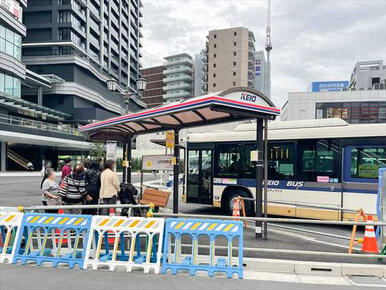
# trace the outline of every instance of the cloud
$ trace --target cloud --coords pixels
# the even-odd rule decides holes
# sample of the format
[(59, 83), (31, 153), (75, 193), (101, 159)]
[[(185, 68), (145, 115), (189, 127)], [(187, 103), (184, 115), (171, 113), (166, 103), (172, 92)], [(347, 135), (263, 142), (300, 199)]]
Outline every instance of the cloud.
[[(289, 91), (304, 91), (313, 80), (348, 80), (356, 61), (361, 60), (381, 59), (386, 60), (386, 0), (272, 0), (272, 36), (273, 50), (271, 55), (272, 63), (272, 96), (277, 105), (283, 105)], [(219, 1), (213, 0), (144, 0), (144, 17), (143, 62), (145, 67), (161, 64), (165, 56), (182, 52), (186, 52), (193, 55), (199, 52), (204, 46), (209, 30), (241, 26), (247, 27), (255, 33), (257, 51), (265, 48), (266, 0), (258, 0)]]

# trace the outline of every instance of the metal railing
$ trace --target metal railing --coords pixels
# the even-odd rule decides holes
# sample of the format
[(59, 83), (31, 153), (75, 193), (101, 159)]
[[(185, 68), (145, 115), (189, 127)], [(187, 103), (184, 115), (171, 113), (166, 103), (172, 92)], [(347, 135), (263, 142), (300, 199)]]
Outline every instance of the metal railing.
[(23, 211), (28, 211), (33, 212), (46, 210), (75, 209), (95, 209), (114, 208), (128, 208), (128, 216), (131, 216), (133, 208), (134, 209), (148, 209), (152, 206), (148, 205), (142, 205), (122, 204), (101, 204), (97, 205), (68, 205), (46, 206), (42, 206), (22, 207)]
[(2, 124), (6, 124), (24, 127), (37, 129), (54, 132), (72, 135), (80, 136), (82, 135), (79, 130), (73, 127), (66, 125), (57, 125), (40, 121), (33, 120), (20, 117), (13, 116), (2, 114), (0, 114), (0, 123)]

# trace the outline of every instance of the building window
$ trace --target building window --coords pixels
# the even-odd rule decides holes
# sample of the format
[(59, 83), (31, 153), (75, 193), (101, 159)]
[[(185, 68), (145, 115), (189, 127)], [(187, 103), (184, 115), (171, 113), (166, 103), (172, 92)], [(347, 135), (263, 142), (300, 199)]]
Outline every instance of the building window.
[(213, 87), (216, 87), (216, 83), (213, 83)]
[(233, 62), (233, 66), (236, 66), (237, 63), (235, 62)]
[(386, 102), (352, 102), (350, 103), (339, 102), (335, 103), (316, 103), (316, 114), (315, 118), (319, 119), (326, 118), (340, 118), (350, 123), (371, 123), (386, 122)]
[(71, 11), (60, 11), (59, 14), (59, 22), (62, 23), (71, 22)]
[(216, 74), (214, 72), (213, 75), (214, 79), (216, 76)]
[(60, 95), (58, 97), (58, 105), (63, 105), (64, 103), (64, 96)]
[(0, 92), (5, 94), (9, 96), (20, 98), (21, 96), (21, 80), (15, 77), (1, 73), (0, 74)]
[(71, 40), (71, 30), (68, 28), (60, 28), (59, 30), (59, 34), (58, 36), (59, 40)]
[(234, 36), (237, 36), (237, 32), (234, 32)]
[(234, 80), (233, 82), (233, 86), (236, 86), (236, 82)]
[(214, 54), (213, 57), (216, 58), (216, 54)]
[(236, 72), (233, 72), (233, 76), (236, 76)]
[(215, 64), (214, 62), (213, 67), (216, 68), (216, 63)]
[(218, 35), (214, 34), (214, 38), (217, 38), (217, 36)]
[(216, 48), (216, 44), (214, 44), (214, 48)]
[(237, 54), (236, 50), (235, 52), (234, 50), (233, 55), (236, 56)]
[(236, 46), (237, 44), (238, 43), (234, 42), (233, 45)]
[(21, 47), (22, 37), (18, 34), (8, 29), (1, 25), (0, 26), (0, 51), (14, 57), (20, 61), (21, 59)]

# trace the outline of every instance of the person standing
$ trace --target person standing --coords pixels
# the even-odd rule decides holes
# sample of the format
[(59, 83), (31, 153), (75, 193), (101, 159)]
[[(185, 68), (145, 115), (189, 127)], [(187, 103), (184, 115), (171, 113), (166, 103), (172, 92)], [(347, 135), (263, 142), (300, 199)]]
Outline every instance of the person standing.
[(65, 177), (71, 173), (71, 160), (68, 156), (65, 160), (65, 164), (62, 168), (62, 173), (61, 180), (63, 181)]
[[(43, 205), (48, 206), (62, 205), (61, 199), (58, 192), (59, 188), (55, 180), (56, 176), (54, 170), (50, 169), (46, 169), (45, 174), (45, 178), (43, 182), (41, 187), (42, 191), (42, 201)], [(45, 210), (46, 213), (58, 213), (58, 210)]]
[[(86, 175), (86, 188), (87, 194), (93, 199), (90, 201), (88, 201), (84, 204), (90, 205), (94, 205), (98, 204), (100, 188), (101, 187), (100, 176), (101, 175), (100, 166), (99, 162), (95, 161), (92, 161), (89, 165), (85, 173)], [(85, 209), (82, 214), (96, 215), (97, 213), (97, 209)]]
[[(112, 160), (107, 160), (104, 165), (104, 169), (101, 175), (101, 182), (100, 195), (99, 195), (102, 204), (116, 204), (117, 200), (118, 193), (120, 190), (120, 182), (117, 173), (114, 171), (116, 163)], [(109, 215), (109, 208), (102, 208), (100, 215)]]
[[(62, 198), (64, 205), (82, 205), (84, 200), (90, 201), (93, 199), (87, 194), (86, 187), (86, 179), (84, 166), (82, 164), (78, 164), (74, 166), (74, 167), (71, 173), (64, 177), (62, 184), (59, 190), (59, 194)], [(80, 209), (64, 209), (64, 214), (81, 214), (82, 210)]]
[(49, 160), (45, 162), (45, 166), (44, 167), (41, 171), (42, 178), (40, 188), (42, 189), (43, 184), (46, 179), (47, 179), (49, 171), (52, 170), (52, 165), (51, 160), (50, 162)]

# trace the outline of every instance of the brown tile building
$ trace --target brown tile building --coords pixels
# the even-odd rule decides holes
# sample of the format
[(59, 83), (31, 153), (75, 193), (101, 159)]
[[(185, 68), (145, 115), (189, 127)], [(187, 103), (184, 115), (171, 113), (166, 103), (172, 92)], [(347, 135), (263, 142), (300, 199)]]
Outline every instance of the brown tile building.
[(153, 107), (163, 104), (163, 88), (164, 84), (163, 80), (164, 76), (163, 71), (166, 67), (162, 66), (157, 66), (153, 67), (145, 68), (141, 70), (141, 74), (147, 80), (146, 90), (144, 91), (143, 100), (149, 107)]

